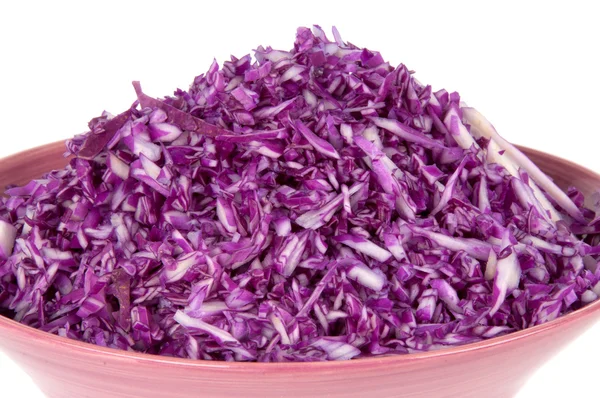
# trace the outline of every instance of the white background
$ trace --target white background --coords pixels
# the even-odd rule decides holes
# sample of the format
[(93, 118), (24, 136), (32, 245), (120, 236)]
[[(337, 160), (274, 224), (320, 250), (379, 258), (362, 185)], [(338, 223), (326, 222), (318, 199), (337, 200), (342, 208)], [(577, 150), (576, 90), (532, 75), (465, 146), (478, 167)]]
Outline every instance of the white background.
[[(594, 2), (484, 2), (370, 1), (364, 2), (288, 1), (272, 2), (252, 1), (167, 2), (109, 1), (83, 2), (1, 2), (0, 12), (0, 157), (34, 146), (63, 139), (86, 130), (87, 121), (105, 109), (115, 114), (127, 108), (135, 98), (131, 80), (140, 80), (147, 94), (158, 96), (169, 95), (176, 87), (187, 88), (195, 75), (205, 72), (214, 57), (221, 62), (231, 54), (242, 56), (261, 44), (281, 49), (291, 49), (296, 27), (320, 24), (327, 32), (335, 24), (345, 40), (378, 51), (394, 65), (402, 62), (415, 71), (418, 79), (438, 89), (457, 90), (468, 104), (477, 107), (511, 141), (553, 153), (600, 172), (599, 142), (600, 72), (599, 49), (600, 29)], [(600, 324), (596, 326), (536, 373), (518, 397), (597, 396), (597, 359), (600, 355)], [(42, 397), (30, 380), (0, 352), (0, 395), (4, 397)]]

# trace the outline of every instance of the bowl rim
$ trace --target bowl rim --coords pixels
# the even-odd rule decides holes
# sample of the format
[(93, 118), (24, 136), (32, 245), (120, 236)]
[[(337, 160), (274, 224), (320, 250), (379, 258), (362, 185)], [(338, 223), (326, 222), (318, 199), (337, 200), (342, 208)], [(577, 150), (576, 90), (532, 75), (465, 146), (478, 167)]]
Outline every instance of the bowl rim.
[[(401, 366), (429, 359), (455, 356), (476, 351), (489, 350), (510, 342), (515, 343), (536, 335), (549, 332), (573, 322), (588, 319), (596, 312), (600, 310), (600, 299), (581, 308), (546, 323), (477, 342), (429, 351), (405, 354), (390, 354), (344, 361), (284, 362), (230, 362), (182, 358), (115, 349), (63, 337), (27, 326), (6, 317), (0, 315), (0, 336), (16, 335), (20, 339), (29, 339), (40, 345), (68, 348), (83, 353), (99, 355), (103, 361), (111, 360), (125, 362), (135, 361), (150, 364), (162, 364), (200, 370), (226, 370), (239, 373), (250, 372), (269, 372), (290, 370), (296, 372), (309, 369), (314, 370), (335, 370), (380, 367)], [(548, 153), (518, 145), (516, 146), (528, 155), (545, 156), (553, 163), (560, 163), (573, 169), (579, 174), (583, 174), (600, 181), (600, 175), (576, 163)], [(31, 149), (0, 159), (0, 165), (31, 151)], [(59, 141), (32, 149), (57, 147), (65, 141)]]

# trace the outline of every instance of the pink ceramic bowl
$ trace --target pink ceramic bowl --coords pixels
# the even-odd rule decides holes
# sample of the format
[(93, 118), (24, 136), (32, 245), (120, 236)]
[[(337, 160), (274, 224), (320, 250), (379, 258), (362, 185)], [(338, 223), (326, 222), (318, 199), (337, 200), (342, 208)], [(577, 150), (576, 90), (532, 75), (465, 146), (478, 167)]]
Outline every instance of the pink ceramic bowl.
[[(543, 325), (474, 344), (425, 353), (335, 362), (303, 363), (231, 363), (177, 359), (113, 350), (55, 336), (25, 326), (0, 316), (0, 348), (26, 371), (49, 398), (83, 397), (146, 398), (231, 397), (235, 396), (252, 397), (400, 397), (513, 397), (533, 372), (568, 343), (583, 332), (600, 318), (600, 300), (582, 309)], [(55, 143), (0, 160), (0, 190), (10, 183), (23, 183), (53, 168), (63, 167), (66, 162), (62, 157), (64, 143)], [(600, 176), (573, 163), (530, 149), (522, 150), (561, 186), (574, 185), (588, 195), (600, 186)]]

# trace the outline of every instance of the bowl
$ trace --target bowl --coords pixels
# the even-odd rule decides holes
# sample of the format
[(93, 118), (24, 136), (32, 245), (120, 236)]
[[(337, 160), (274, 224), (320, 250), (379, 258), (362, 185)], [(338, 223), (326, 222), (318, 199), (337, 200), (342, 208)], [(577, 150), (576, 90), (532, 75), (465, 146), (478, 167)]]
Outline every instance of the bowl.
[[(435, 351), (414, 354), (378, 357), (336, 362), (288, 363), (234, 363), (172, 358), (115, 350), (56, 336), (23, 325), (0, 315), (0, 348), (28, 373), (41, 390), (50, 398), (89, 397), (131, 398), (135, 397), (154, 398), (229, 397), (233, 396), (256, 397), (415, 397), (510, 397), (515, 395), (537, 368), (600, 319), (600, 300), (583, 308), (545, 324), (481, 342)], [(37, 148), (0, 160), (0, 191), (8, 184), (22, 184), (54, 168), (63, 167), (68, 161), (62, 157), (65, 143), (59, 142)], [(600, 186), (600, 175), (568, 161), (534, 150), (522, 148), (525, 153), (563, 189), (572, 184), (588, 196)]]

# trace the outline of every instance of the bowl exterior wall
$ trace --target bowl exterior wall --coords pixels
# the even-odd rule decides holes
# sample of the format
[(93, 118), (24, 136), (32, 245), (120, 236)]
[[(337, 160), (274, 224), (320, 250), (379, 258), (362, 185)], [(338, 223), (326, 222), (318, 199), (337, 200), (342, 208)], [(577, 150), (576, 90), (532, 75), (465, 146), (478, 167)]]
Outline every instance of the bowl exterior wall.
[(226, 363), (214, 364), (172, 363), (167, 359), (141, 360), (116, 351), (112, 355), (87, 345), (68, 346), (49, 339), (35, 337), (16, 329), (0, 335), (0, 348), (26, 371), (49, 398), (141, 398), (243, 397), (254, 398), (287, 397), (425, 397), (429, 398), (446, 397), (513, 397), (535, 370), (567, 344), (593, 324), (600, 314), (597, 310), (593, 316), (581, 317), (524, 337), (501, 342), (497, 344), (456, 353), (437, 351), (436, 355), (418, 358), (402, 357), (384, 357), (377, 360), (355, 361), (343, 364), (334, 363), (322, 364), (270, 364), (266, 370), (264, 366), (230, 366)]

